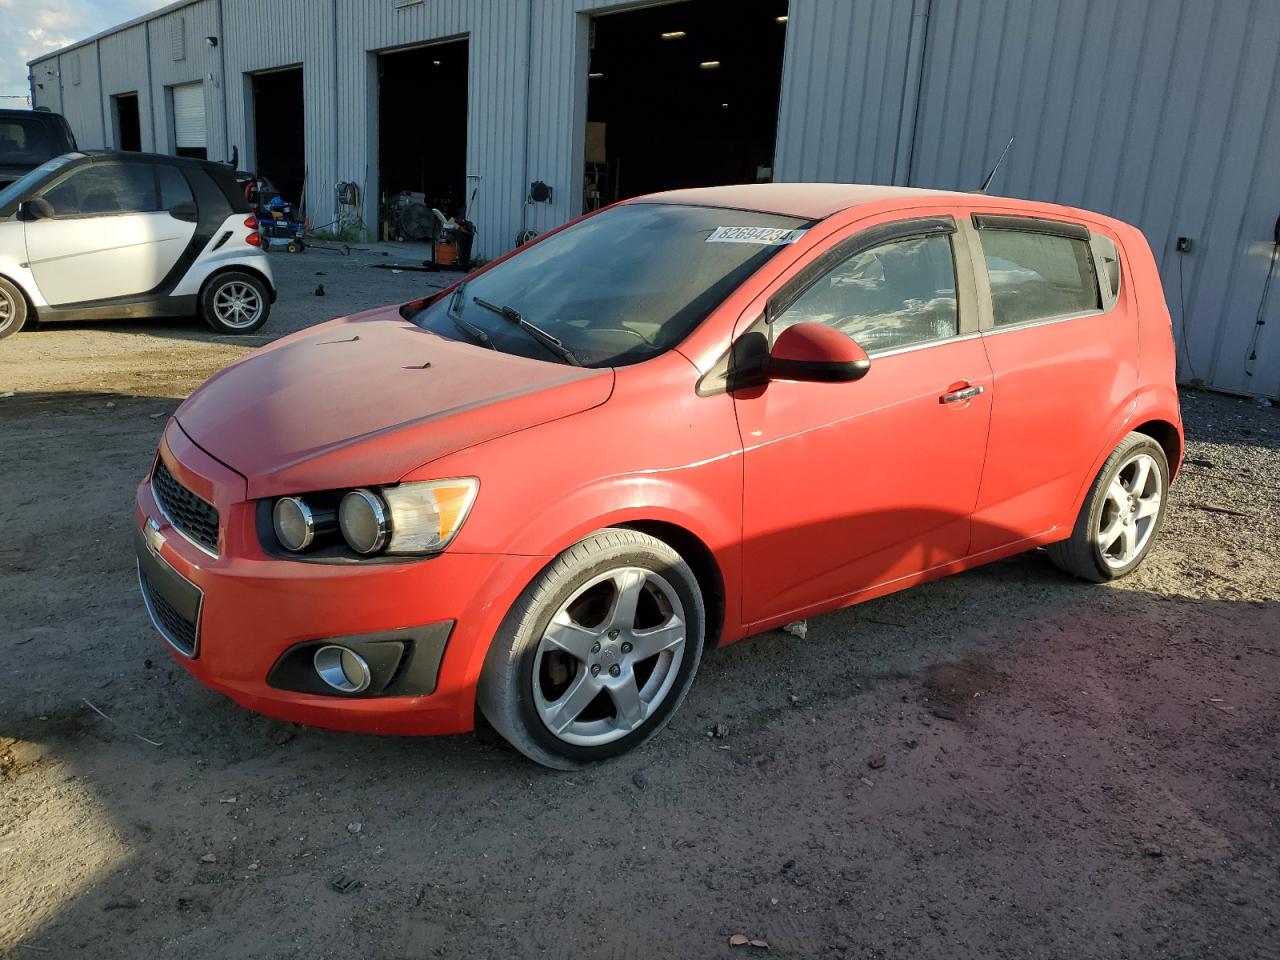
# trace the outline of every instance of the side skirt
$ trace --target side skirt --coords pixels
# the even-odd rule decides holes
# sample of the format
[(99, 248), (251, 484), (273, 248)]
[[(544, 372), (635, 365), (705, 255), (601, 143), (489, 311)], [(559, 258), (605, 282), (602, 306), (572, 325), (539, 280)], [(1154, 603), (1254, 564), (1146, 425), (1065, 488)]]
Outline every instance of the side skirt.
[(148, 297), (137, 300), (88, 301), (84, 303), (41, 307), (35, 312), (40, 322), (124, 319), (181, 318), (195, 317), (197, 310), (197, 297), (193, 295), (181, 296), (162, 296)]
[(738, 639), (779, 627), (792, 621), (852, 606), (918, 585), (971, 569), (1034, 549), (1062, 538), (1061, 531), (1056, 528), (1039, 535), (943, 564), (906, 576), (820, 603), (797, 609), (786, 614), (749, 624), (740, 636), (724, 640), (721, 646)]

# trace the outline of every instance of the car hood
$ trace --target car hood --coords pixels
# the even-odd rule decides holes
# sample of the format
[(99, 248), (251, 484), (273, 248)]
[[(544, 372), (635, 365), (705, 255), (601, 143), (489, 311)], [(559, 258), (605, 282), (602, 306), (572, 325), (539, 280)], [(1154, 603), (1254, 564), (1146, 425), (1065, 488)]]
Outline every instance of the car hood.
[(202, 449), (246, 478), (249, 498), (396, 481), (415, 468), (454, 451), (591, 408), (607, 401), (615, 382), (612, 369), (588, 369), (518, 357), (443, 338), (403, 320), (392, 310), (323, 324), (281, 340), (220, 371), (181, 405), (176, 415), (179, 426)]

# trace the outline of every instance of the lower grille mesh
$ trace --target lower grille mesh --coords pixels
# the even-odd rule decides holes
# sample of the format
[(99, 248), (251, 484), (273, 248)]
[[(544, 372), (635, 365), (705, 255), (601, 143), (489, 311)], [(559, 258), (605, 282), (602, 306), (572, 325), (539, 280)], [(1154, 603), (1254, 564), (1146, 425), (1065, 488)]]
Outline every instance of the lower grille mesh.
[(141, 587), (157, 625), (171, 643), (187, 656), (194, 656), (197, 642), (197, 625), (188, 620), (175, 610), (152, 586), (145, 573), (140, 572)]

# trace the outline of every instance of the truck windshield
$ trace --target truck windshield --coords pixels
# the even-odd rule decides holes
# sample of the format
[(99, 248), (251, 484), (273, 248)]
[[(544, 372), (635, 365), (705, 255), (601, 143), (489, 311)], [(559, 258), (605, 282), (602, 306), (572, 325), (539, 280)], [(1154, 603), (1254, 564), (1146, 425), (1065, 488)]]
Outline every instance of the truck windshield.
[(7, 116), (0, 119), (0, 166), (16, 166), (29, 167), (37, 165), (62, 152), (61, 144), (55, 141), (47, 124), (41, 118)]
[[(651, 358), (679, 343), (727, 296), (807, 225), (802, 219), (773, 214), (690, 205), (637, 202), (610, 208), (538, 243), (469, 281), (413, 318), (419, 326), (448, 337), (479, 342), (505, 352), (546, 360), (577, 362), (590, 367), (627, 365)], [(538, 336), (511, 319), (515, 316), (538, 328)]]

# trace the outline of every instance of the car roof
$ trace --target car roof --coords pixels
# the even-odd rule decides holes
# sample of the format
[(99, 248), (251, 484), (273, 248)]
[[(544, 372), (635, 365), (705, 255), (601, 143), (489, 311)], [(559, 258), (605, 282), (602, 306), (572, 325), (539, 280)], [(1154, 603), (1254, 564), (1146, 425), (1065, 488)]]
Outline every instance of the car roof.
[(893, 200), (916, 201), (930, 197), (945, 200), (968, 196), (958, 192), (894, 186), (833, 183), (763, 183), (757, 184), (681, 189), (646, 195), (630, 202), (674, 203), (764, 212), (812, 220), (824, 219), (843, 210), (876, 202)]
[(97, 149), (76, 150), (76, 155), (87, 158), (91, 161), (107, 161), (112, 160), (170, 164), (182, 166), (220, 167), (229, 171), (232, 169), (227, 165), (216, 161), (154, 153)]

